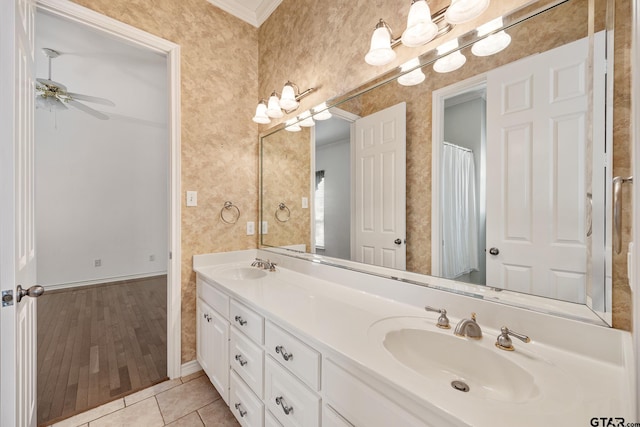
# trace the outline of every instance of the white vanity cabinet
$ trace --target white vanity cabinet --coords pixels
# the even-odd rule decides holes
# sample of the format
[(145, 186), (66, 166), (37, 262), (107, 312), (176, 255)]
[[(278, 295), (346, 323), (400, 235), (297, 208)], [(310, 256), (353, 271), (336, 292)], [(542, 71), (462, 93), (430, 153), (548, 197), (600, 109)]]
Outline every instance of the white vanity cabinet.
[(227, 318), (221, 313), (211, 307), (216, 307), (221, 311), (228, 311), (228, 297), (205, 282), (198, 280), (197, 285), (198, 290), (197, 309), (197, 334), (197, 359), (203, 369), (226, 403), (229, 404), (229, 333), (230, 327)]
[(225, 286), (198, 279), (198, 360), (242, 427), (387, 427), (393, 425), (412, 427), (428, 425), (392, 401), (381, 391), (364, 382), (361, 376), (332, 359), (329, 348), (325, 351), (311, 346), (307, 340), (282, 325), (278, 320), (270, 317), (263, 307), (251, 305), (227, 294)]

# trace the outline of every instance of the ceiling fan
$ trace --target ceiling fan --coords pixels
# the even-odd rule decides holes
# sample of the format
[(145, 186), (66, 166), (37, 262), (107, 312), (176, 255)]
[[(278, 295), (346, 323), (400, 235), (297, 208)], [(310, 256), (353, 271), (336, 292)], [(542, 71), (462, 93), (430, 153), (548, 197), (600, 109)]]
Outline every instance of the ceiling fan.
[(70, 92), (68, 92), (66, 86), (60, 83), (51, 80), (51, 60), (59, 56), (61, 53), (49, 48), (42, 48), (44, 55), (48, 57), (48, 79), (37, 78), (36, 91), (36, 107), (60, 110), (68, 109), (67, 105), (70, 105), (100, 120), (108, 120), (109, 116), (90, 107), (78, 101), (79, 100), (95, 103), (107, 106), (116, 106), (113, 102), (107, 99)]

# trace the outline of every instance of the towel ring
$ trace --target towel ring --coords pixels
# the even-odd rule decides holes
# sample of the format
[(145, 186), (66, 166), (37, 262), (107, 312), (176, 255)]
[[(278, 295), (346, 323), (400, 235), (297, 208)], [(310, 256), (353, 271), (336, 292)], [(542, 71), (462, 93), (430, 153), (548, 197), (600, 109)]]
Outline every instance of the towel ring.
[[(240, 216), (240, 212), (239, 208), (230, 201), (226, 201), (223, 207), (220, 212), (220, 217), (223, 222), (229, 224), (235, 224), (238, 220)], [(232, 219), (229, 219), (229, 220), (225, 218), (224, 213), (227, 210), (233, 210), (231, 209), (235, 209), (236, 212)]]
[[(278, 208), (275, 212), (275, 217), (278, 221), (282, 222), (286, 222), (290, 219), (290, 215), (291, 213), (289, 209), (285, 204), (286, 203), (282, 202), (278, 205)], [(284, 217), (284, 211), (286, 211), (286, 217)], [(282, 217), (280, 216), (278, 215), (282, 215)]]

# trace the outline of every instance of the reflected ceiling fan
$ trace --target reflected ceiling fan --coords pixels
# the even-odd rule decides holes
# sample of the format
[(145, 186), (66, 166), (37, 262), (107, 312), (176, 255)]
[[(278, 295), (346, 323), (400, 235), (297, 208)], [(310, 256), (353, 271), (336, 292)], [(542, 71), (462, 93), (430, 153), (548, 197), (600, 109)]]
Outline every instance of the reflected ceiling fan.
[(109, 106), (116, 106), (113, 102), (107, 99), (70, 92), (68, 92), (66, 86), (60, 83), (51, 80), (51, 60), (59, 56), (61, 53), (49, 48), (42, 48), (44, 55), (48, 57), (48, 79), (37, 78), (36, 91), (36, 107), (60, 110), (68, 109), (67, 105), (74, 107), (100, 120), (108, 120), (109, 116), (90, 107), (80, 102), (78, 100)]

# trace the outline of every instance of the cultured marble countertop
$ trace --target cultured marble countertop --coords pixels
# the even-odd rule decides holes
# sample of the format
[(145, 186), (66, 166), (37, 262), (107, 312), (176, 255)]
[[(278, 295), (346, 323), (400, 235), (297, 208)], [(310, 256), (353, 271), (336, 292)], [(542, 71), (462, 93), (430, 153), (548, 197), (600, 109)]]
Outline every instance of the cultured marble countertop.
[[(634, 407), (629, 379), (632, 362), (624, 357), (607, 360), (548, 345), (534, 337), (531, 343), (524, 344), (514, 338), (515, 352), (500, 351), (494, 345), (498, 330), (483, 326), (483, 339), (477, 341), (453, 336), (453, 329), (460, 318), (450, 317), (452, 329), (442, 330), (433, 327), (439, 314), (426, 312), (420, 308), (280, 267), (259, 279), (239, 280), (226, 278), (220, 272), (232, 268), (249, 266), (252, 258), (243, 261), (204, 266), (194, 262), (194, 269), (201, 279), (217, 284), (233, 297), (252, 306), (278, 323), (291, 330), (324, 354), (328, 350), (349, 359), (367, 374), (405, 394), (407, 399), (417, 402), (429, 412), (435, 412), (452, 425), (495, 426), (539, 426), (543, 425), (588, 426), (592, 417), (624, 417), (628, 421), (633, 420)], [(485, 398), (473, 392), (474, 378), (467, 379), (473, 390), (467, 393), (456, 391), (446, 382), (427, 378), (398, 362), (384, 347), (382, 342), (387, 331), (403, 327), (428, 330), (436, 333), (447, 334), (469, 346), (482, 346), (497, 358), (503, 358), (523, 368), (535, 384), (534, 388), (526, 392), (526, 397), (493, 394), (494, 398)], [(623, 348), (620, 354), (631, 354), (631, 339), (620, 334)], [(447, 347), (429, 349), (435, 352), (448, 352)]]

